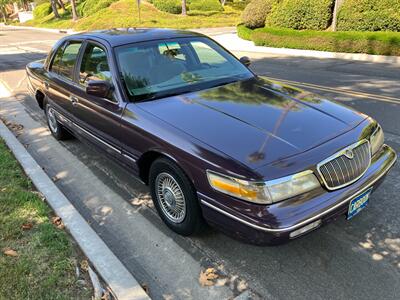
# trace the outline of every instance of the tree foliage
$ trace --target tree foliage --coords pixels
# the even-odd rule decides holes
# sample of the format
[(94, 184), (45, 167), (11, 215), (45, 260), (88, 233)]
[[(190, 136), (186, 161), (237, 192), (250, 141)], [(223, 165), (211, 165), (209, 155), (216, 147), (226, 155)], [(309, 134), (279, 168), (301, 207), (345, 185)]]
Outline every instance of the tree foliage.
[(43, 18), (51, 14), (52, 10), (51, 4), (49, 2), (38, 5), (34, 10), (33, 13), (34, 19), (38, 19)]

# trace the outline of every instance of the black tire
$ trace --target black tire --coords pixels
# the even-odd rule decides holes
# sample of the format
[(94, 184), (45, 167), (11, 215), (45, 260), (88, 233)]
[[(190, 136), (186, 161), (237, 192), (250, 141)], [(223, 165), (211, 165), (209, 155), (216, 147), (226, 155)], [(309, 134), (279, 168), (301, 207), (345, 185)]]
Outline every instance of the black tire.
[[(63, 140), (71, 138), (71, 134), (57, 121), (54, 108), (49, 104), (46, 104), (45, 109), (46, 120), (51, 133), (57, 140)], [(51, 119), (54, 118), (54, 120)]]
[[(160, 158), (155, 160), (151, 166), (149, 174), (149, 184), (154, 205), (165, 224), (176, 233), (186, 236), (201, 232), (204, 228), (205, 223), (202, 216), (196, 192), (192, 184), (188, 178), (178, 165), (166, 158)], [(163, 192), (163, 196), (159, 196), (158, 187), (163, 178), (168, 178), (164, 180), (171, 180), (171, 176), (178, 185), (184, 197), (185, 214), (182, 220), (171, 220), (171, 215), (167, 211), (167, 206), (172, 207), (167, 204), (166, 197), (162, 200), (159, 198), (167, 195)], [(181, 197), (175, 197), (172, 199), (179, 199)], [(167, 186), (163, 191), (168, 190)], [(179, 195), (179, 191), (175, 194)], [(174, 202), (178, 204), (178, 200)], [(176, 204), (173, 208), (177, 207)], [(170, 176), (169, 178), (166, 174)]]

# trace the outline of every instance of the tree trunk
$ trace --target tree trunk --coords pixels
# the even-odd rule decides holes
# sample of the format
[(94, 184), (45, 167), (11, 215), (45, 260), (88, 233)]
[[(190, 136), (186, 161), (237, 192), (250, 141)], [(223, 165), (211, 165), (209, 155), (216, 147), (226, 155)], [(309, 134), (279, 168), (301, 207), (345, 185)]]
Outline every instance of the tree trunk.
[(344, 0), (335, 0), (333, 15), (332, 24), (332, 31), (336, 31), (337, 27), (337, 19), (338, 11), (340, 7)]
[(58, 0), (58, 2), (61, 8), (65, 11), (66, 11), (65, 4), (64, 6), (63, 0)]
[(6, 17), (6, 13), (4, 8), (0, 8), (2, 9), (0, 10), (2, 14), (4, 24), (5, 23), (6, 25), (6, 20), (7, 22)]
[(141, 23), (141, 9), (140, 5), (141, 1), (139, 0), (137, 0), (137, 4), (138, 14), (139, 23)]
[(72, 13), (72, 17), (73, 21), (77, 21), (78, 20), (78, 16), (76, 8), (76, 4), (75, 0), (71, 0), (70, 2), (71, 2)]
[(59, 19), (60, 17), (59, 13), (58, 12), (56, 2), (55, 0), (51, 0), (51, 5), (53, 12), (55, 16), (55, 18)]
[(187, 15), (186, 4), (186, 0), (182, 0), (182, 15), (186, 16)]

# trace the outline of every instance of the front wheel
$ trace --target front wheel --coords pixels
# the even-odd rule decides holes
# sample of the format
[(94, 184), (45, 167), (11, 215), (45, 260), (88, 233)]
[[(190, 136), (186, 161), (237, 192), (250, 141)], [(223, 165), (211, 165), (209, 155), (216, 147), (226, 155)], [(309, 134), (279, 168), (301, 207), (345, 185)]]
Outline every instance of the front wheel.
[(160, 216), (166, 225), (178, 234), (185, 235), (189, 235), (200, 232), (204, 228), (204, 223), (198, 201), (196, 192), (190, 181), (182, 170), (175, 163), (168, 159), (164, 158), (160, 158), (155, 161), (150, 168), (149, 183), (154, 204)]

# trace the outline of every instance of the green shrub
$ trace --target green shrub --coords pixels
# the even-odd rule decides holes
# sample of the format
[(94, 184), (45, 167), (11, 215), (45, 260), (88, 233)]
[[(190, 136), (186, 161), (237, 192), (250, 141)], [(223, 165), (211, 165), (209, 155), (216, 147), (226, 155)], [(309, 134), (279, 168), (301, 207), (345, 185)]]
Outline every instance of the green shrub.
[(34, 9), (33, 14), (34, 19), (38, 19), (43, 18), (51, 14), (52, 12), (51, 4), (49, 3), (44, 3), (39, 5)]
[(340, 8), (338, 16), (338, 30), (349, 31), (353, 30), (356, 31), (400, 31), (400, 0), (346, 0)]
[(102, 9), (109, 7), (112, 3), (117, 1), (119, 0), (86, 0), (86, 1), (78, 5), (78, 13), (82, 16), (87, 16), (92, 15), (101, 10)]
[(265, 26), (265, 21), (267, 16), (270, 12), (273, 4), (277, 0), (252, 0), (245, 8), (242, 14), (242, 20), (243, 24), (249, 28), (259, 28)]
[(332, 14), (333, 0), (280, 0), (274, 4), (271, 12), (267, 17), (266, 22), (267, 26), (289, 28), (301, 30), (304, 29), (322, 30), (327, 29), (332, 18)]
[(209, 11), (223, 11), (223, 8), (219, 0), (192, 0), (190, 4), (189, 3), (189, 8), (190, 10)]
[(254, 31), (243, 24), (241, 24), (237, 26), (237, 35), (241, 38), (247, 40), (252, 40), (252, 34)]
[(180, 14), (182, 11), (182, 2), (179, 0), (153, 0), (153, 5), (158, 9), (162, 11), (174, 14)]
[(383, 55), (389, 55), (400, 56), (400, 33), (394, 32), (358, 32), (344, 31), (340, 32), (320, 31), (306, 30), (308, 31), (301, 31), (283, 28), (260, 28), (252, 30), (240, 24), (237, 29), (239, 37), (252, 40), (257, 46), (265, 46), (281, 48), (289, 48), (338, 52), (355, 53), (363, 53)]

